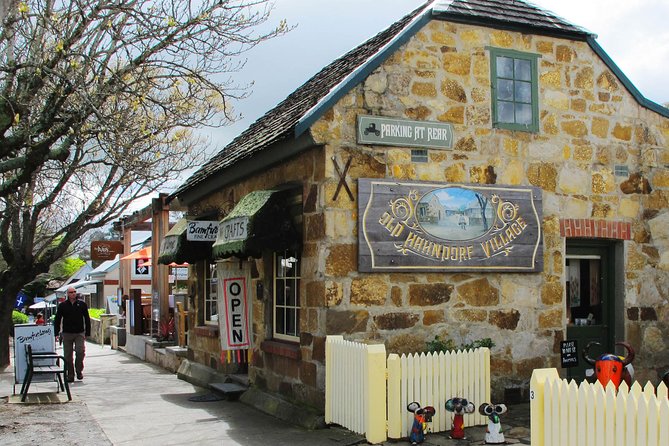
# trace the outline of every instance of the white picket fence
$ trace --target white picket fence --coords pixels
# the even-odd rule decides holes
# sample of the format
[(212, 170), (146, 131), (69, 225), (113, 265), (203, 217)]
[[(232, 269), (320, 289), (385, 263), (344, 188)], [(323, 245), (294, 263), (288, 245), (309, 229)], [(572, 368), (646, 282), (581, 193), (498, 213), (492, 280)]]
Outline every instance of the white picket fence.
[(643, 387), (638, 383), (634, 383), (630, 389), (624, 382), (616, 392), (611, 383), (604, 389), (598, 382), (593, 384), (583, 382), (578, 386), (574, 381), (560, 380), (556, 369), (538, 369), (533, 372), (530, 387), (531, 433), (531, 445), (539, 446), (669, 446), (669, 400), (667, 396), (667, 387), (662, 383), (656, 390), (650, 382)]
[[(343, 340), (343, 336), (328, 336), (326, 343), (326, 396), (325, 419), (326, 423), (335, 423), (357, 433), (365, 435), (369, 443), (380, 443), (389, 438), (403, 438), (409, 435), (414, 416), (405, 409), (409, 402), (417, 401), (423, 406), (435, 406), (436, 414), (431, 425), (432, 433), (451, 430), (451, 414), (445, 410), (444, 405), (447, 399), (457, 396), (467, 398), (477, 406), (485, 402), (490, 402), (490, 351), (486, 348), (465, 351), (431, 354), (391, 355), (387, 357), (383, 344), (367, 344)], [(465, 417), (465, 426), (487, 425), (487, 419), (476, 412)]]

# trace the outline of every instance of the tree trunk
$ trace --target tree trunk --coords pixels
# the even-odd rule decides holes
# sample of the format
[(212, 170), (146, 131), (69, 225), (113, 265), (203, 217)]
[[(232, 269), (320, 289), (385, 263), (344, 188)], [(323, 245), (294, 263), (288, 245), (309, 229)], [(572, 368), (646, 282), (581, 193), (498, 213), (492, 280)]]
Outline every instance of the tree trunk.
[(34, 264), (27, 263), (19, 265), (13, 265), (0, 274), (0, 369), (5, 368), (10, 364), (10, 358), (9, 339), (13, 329), (12, 314), (18, 293), (23, 287), (43, 271), (37, 271)]
[(2, 298), (0, 298), (0, 369), (6, 368), (10, 363), (10, 355), (9, 338), (13, 328), (12, 315), (12, 311), (14, 307), (16, 296), (19, 290), (10, 283), (2, 289)]

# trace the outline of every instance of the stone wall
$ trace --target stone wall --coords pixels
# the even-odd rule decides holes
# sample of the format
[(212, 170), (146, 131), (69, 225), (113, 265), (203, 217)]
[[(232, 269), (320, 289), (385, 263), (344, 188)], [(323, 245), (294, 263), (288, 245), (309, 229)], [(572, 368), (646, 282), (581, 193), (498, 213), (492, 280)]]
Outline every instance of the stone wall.
[[(539, 186), (543, 191), (544, 272), (539, 274), (362, 274), (357, 272), (357, 205), (344, 194), (332, 200), (339, 178), (331, 162), (325, 162), (326, 181), (319, 186), (316, 214), (325, 218), (314, 246), (308, 246), (314, 261), (315, 283), (307, 286), (307, 300), (321, 300), (328, 313), (307, 309), (304, 327), (309, 333), (344, 334), (347, 338), (384, 340), (390, 352), (420, 351), (436, 335), (454, 339), (456, 344), (490, 336), (497, 344), (492, 353), (493, 391), (510, 386), (526, 386), (534, 367), (559, 367), (558, 347), (566, 332), (564, 251), (565, 239), (560, 232), (560, 219), (565, 217), (629, 223), (632, 239), (624, 242), (625, 335), (639, 351), (635, 365), (640, 379), (656, 379), (655, 366), (669, 367), (667, 312), (669, 246), (669, 168), (669, 120), (642, 107), (586, 43), (437, 21), (433, 21), (328, 111), (311, 129), (314, 139), (325, 146), (325, 159), (353, 157), (348, 183), (356, 195), (355, 180), (362, 177), (464, 183)], [(539, 54), (539, 133), (513, 132), (492, 127), (489, 46)], [(429, 150), (429, 163), (412, 163), (409, 148), (356, 145), (356, 117), (361, 114), (447, 122), (455, 127), (453, 151)], [(629, 166), (629, 177), (614, 176), (614, 165)]]
[[(271, 327), (268, 323), (272, 316), (272, 271), (273, 261), (271, 252), (266, 252), (262, 258), (253, 260), (251, 291), (254, 318), (252, 326), (254, 346), (250, 356), (249, 379), (254, 385), (282, 395), (287, 398), (305, 403), (322, 410), (323, 406), (324, 370), (324, 339), (318, 321), (323, 310), (323, 294), (311, 279), (302, 280), (300, 294), (304, 297), (301, 324), (302, 335), (299, 344), (293, 349), (272, 348), (266, 341), (271, 339)], [(189, 211), (190, 215), (216, 214), (218, 219), (222, 219), (244, 195), (252, 191), (292, 184), (302, 188), (303, 225), (303, 245), (301, 273), (303, 277), (318, 277), (318, 242), (324, 235), (325, 221), (318, 191), (323, 182), (325, 165), (324, 154), (321, 149), (313, 149), (227, 188), (223, 188), (191, 207)], [(234, 373), (235, 369), (220, 361), (220, 342), (217, 329), (215, 337), (210, 330), (191, 328), (189, 332), (188, 346), (190, 359), (226, 373)], [(196, 327), (200, 318), (203, 288), (193, 282), (191, 288), (194, 294), (191, 300), (195, 307), (189, 314), (189, 327)], [(264, 293), (260, 300), (255, 295), (257, 282), (262, 282)], [(203, 269), (198, 267), (197, 271), (201, 275)], [(192, 277), (192, 281), (203, 280)]]

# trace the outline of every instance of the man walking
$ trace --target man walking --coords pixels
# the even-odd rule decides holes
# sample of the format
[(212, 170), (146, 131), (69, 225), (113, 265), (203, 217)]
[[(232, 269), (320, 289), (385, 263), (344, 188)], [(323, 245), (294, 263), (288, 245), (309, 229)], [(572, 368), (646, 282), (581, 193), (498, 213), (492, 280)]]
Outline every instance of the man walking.
[[(85, 342), (86, 336), (90, 336), (91, 328), (91, 322), (86, 303), (77, 299), (77, 295), (76, 291), (73, 287), (69, 287), (67, 291), (67, 299), (58, 305), (54, 323), (54, 330), (56, 337), (60, 333), (63, 344), (64, 353), (67, 369), (67, 380), (73, 383), (75, 368), (77, 379), (82, 380), (83, 376), (85, 349)], [(76, 359), (73, 363), (73, 352), (76, 353)]]

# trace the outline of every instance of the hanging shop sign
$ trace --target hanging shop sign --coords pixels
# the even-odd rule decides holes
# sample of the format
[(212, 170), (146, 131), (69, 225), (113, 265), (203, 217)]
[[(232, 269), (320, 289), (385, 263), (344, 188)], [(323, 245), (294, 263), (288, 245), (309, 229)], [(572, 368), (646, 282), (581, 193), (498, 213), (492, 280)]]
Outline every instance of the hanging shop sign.
[(515, 186), (511, 187), (471, 184), (464, 185), (418, 182), (404, 183), (374, 179), (359, 179), (359, 270), (363, 272), (418, 271), (486, 271), (509, 272), (538, 272), (543, 270), (543, 255), (541, 225), (542, 211), (541, 190), (535, 187)]
[(219, 276), (219, 285), (222, 290), (222, 298), (218, 298), (218, 314), (221, 342), (221, 347), (224, 351), (250, 348), (252, 342), (250, 328), (250, 322), (252, 318), (248, 295), (250, 276), (250, 265), (245, 261), (240, 266), (238, 262), (218, 262), (217, 267), (217, 272)]
[(364, 144), (387, 145), (396, 146), (447, 149), (453, 148), (453, 128), (451, 124), (428, 121), (417, 121), (365, 115), (358, 115), (357, 143)]
[(91, 253), (91, 260), (100, 261), (113, 260), (117, 254), (123, 254), (123, 243), (120, 241), (112, 241), (103, 240), (99, 241), (92, 241), (90, 249)]
[(188, 221), (186, 234), (187, 238), (187, 241), (208, 241), (212, 242), (216, 241), (219, 229), (219, 221)]

